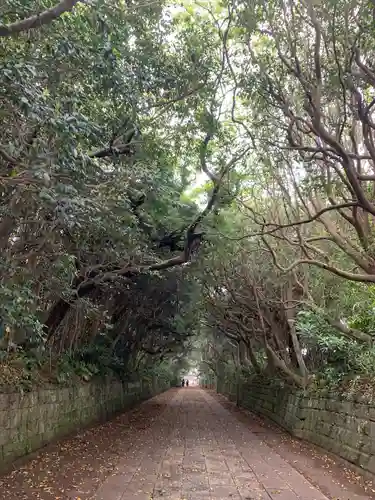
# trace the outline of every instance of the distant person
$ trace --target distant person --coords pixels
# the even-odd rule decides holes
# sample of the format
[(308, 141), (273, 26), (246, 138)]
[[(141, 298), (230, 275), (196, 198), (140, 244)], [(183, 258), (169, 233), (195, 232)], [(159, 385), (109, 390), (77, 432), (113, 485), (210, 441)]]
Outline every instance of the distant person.
[(189, 380), (186, 380), (186, 387), (190, 386), (189, 385)]
[(186, 380), (182, 379), (182, 383), (181, 384), (183, 388), (185, 385), (185, 381)]

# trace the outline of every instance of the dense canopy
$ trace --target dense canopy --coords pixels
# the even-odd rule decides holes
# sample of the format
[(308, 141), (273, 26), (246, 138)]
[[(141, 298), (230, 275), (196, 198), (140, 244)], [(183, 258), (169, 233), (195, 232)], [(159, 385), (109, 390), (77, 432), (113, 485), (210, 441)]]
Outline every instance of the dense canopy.
[(373, 376), (375, 320), (375, 121), (374, 12), (369, 2), (236, 0), (171, 3), (163, 1), (65, 0), (7, 1), (0, 8), (0, 267), (0, 330), (3, 368), (21, 357), (27, 370), (32, 359), (40, 367), (66, 364), (88, 377), (105, 368), (129, 375), (149, 367), (163, 367), (177, 376), (200, 351), (202, 373), (229, 369), (279, 377), (303, 387), (317, 380), (340, 381), (348, 375)]

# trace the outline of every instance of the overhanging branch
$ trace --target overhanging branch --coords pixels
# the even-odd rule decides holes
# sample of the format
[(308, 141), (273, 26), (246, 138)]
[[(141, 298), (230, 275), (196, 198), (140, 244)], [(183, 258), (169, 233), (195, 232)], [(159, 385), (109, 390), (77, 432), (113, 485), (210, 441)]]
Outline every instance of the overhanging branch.
[(53, 7), (42, 12), (42, 13), (31, 16), (29, 18), (6, 25), (0, 25), (0, 37), (8, 37), (21, 32), (31, 30), (50, 23), (62, 15), (63, 13), (71, 11), (73, 8), (80, 0), (62, 0), (61, 2)]

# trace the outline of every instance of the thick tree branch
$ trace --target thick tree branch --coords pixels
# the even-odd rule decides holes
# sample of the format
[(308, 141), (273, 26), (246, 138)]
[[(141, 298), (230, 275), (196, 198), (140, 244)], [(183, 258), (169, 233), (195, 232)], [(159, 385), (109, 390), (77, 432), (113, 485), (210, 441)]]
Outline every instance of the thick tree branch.
[(375, 275), (369, 274), (358, 274), (343, 270), (334, 266), (317, 260), (311, 259), (301, 259), (297, 260), (285, 269), (277, 262), (276, 254), (266, 240), (263, 237), (263, 241), (271, 254), (275, 267), (284, 273), (288, 273), (297, 267), (304, 264), (312, 265), (321, 268), (347, 280), (352, 281), (367, 283), (375, 283)]
[(231, 237), (223, 235), (226, 239), (233, 241), (240, 241), (249, 238), (258, 236), (262, 236), (272, 234), (283, 229), (289, 228), (302, 225), (308, 224), (316, 220), (324, 214), (324, 213), (336, 210), (358, 206), (358, 202), (349, 202), (340, 204), (328, 206), (318, 211), (310, 217), (299, 221), (295, 221), (290, 223), (284, 224), (265, 223), (263, 227), (275, 226), (270, 229), (266, 229), (262, 231), (247, 234), (240, 237)]
[(91, 292), (102, 285), (109, 282), (121, 279), (130, 284), (133, 279), (143, 273), (155, 271), (161, 271), (188, 263), (192, 255), (198, 249), (203, 237), (204, 232), (197, 232), (196, 228), (211, 211), (217, 198), (222, 182), (225, 176), (235, 163), (245, 155), (248, 150), (247, 148), (240, 153), (234, 156), (222, 169), (215, 182), (215, 187), (205, 208), (200, 212), (196, 216), (186, 229), (184, 247), (182, 252), (178, 255), (162, 261), (151, 264), (134, 267), (129, 266), (121, 267), (113, 263), (103, 266), (98, 266), (88, 273), (83, 273), (76, 278), (72, 286), (72, 295), (69, 301), (61, 299), (53, 306), (45, 323), (49, 338), (52, 336), (70, 308), (71, 303), (80, 298), (86, 297)]
[(29, 18), (6, 25), (0, 25), (0, 37), (8, 37), (18, 33), (32, 29), (39, 28), (40, 26), (48, 24), (59, 17), (64, 13), (72, 10), (73, 8), (80, 0), (62, 0), (59, 4), (38, 14), (29, 17)]
[(370, 344), (372, 343), (373, 337), (366, 333), (356, 329), (351, 328), (345, 324), (340, 320), (333, 319), (327, 314), (325, 317), (326, 321), (333, 327), (347, 337), (353, 339), (353, 338), (360, 342), (364, 342)]

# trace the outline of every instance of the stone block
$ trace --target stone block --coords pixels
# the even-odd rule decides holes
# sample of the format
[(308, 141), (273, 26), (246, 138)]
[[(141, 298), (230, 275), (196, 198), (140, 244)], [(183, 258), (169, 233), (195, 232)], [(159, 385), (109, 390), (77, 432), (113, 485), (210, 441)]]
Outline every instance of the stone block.
[(0, 394), (0, 411), (7, 410), (9, 409), (9, 394)]
[(9, 463), (14, 460), (23, 456), (26, 454), (26, 450), (25, 443), (21, 442), (13, 442), (9, 443), (9, 442), (2, 446), (2, 451), (4, 459), (7, 463)]
[(9, 416), (9, 412), (4, 410), (0, 410), (0, 428), (8, 428), (10, 427)]
[(375, 440), (375, 421), (369, 421), (369, 424), (367, 428), (366, 427), (367, 433), (367, 434), (370, 438)]
[[(61, 437), (78, 428), (109, 417), (116, 412), (134, 405), (137, 401), (145, 399), (164, 389), (144, 382), (143, 385), (138, 382), (131, 383), (129, 392), (126, 386), (120, 382), (110, 381), (102, 384), (94, 383), (85, 384), (78, 387), (69, 387), (40, 390), (22, 395), (18, 393), (0, 394), (0, 468), (10, 463), (15, 459), (36, 450), (57, 437)], [(269, 398), (269, 412), (272, 413), (273, 403)], [(252, 401), (258, 403), (253, 396)]]
[(370, 455), (375, 455), (375, 441), (371, 439), (367, 436), (362, 436), (362, 440), (359, 447), (361, 453), (368, 454), (366, 455), (372, 456)]
[(370, 455), (368, 462), (365, 464), (364, 464), (363, 468), (374, 474), (375, 474), (375, 457), (373, 454), (371, 457)]
[(372, 421), (375, 421), (375, 407), (371, 406), (369, 406), (368, 409), (368, 416), (367, 418)]
[(64, 388), (59, 391), (59, 401), (62, 402), (69, 402), (71, 398), (71, 392), (69, 388)]
[(331, 398), (326, 400), (326, 408), (328, 411), (335, 412), (340, 412), (341, 406), (341, 402), (335, 399), (334, 399)]
[(40, 448), (43, 444), (42, 436), (37, 434), (26, 438), (24, 444), (25, 454), (29, 454), (36, 450)]
[(3, 427), (0, 427), (0, 446), (2, 446), (8, 442), (9, 442), (10, 439), (9, 434), (9, 430)]
[[(328, 392), (324, 394), (295, 392), (291, 389), (286, 387), (282, 388), (269, 385), (262, 387), (256, 384), (247, 383), (244, 387), (242, 398), (243, 406), (266, 416), (285, 428), (289, 429), (294, 435), (308, 440), (375, 474), (375, 404), (367, 403), (362, 398), (348, 399)], [(229, 390), (231, 397), (236, 392)]]
[(51, 391), (46, 389), (42, 390), (41, 388), (38, 393), (39, 405), (43, 405), (50, 402), (50, 395)]
[(38, 434), (43, 434), (45, 431), (45, 422), (42, 418), (38, 423)]
[(22, 418), (22, 409), (17, 408), (10, 410), (8, 413), (8, 423), (7, 427), (10, 428), (16, 428), (16, 429), (20, 427)]
[(11, 393), (7, 395), (8, 397), (8, 404), (6, 409), (9, 410), (15, 410), (19, 408), (20, 406), (21, 401), (21, 397), (20, 393)]

